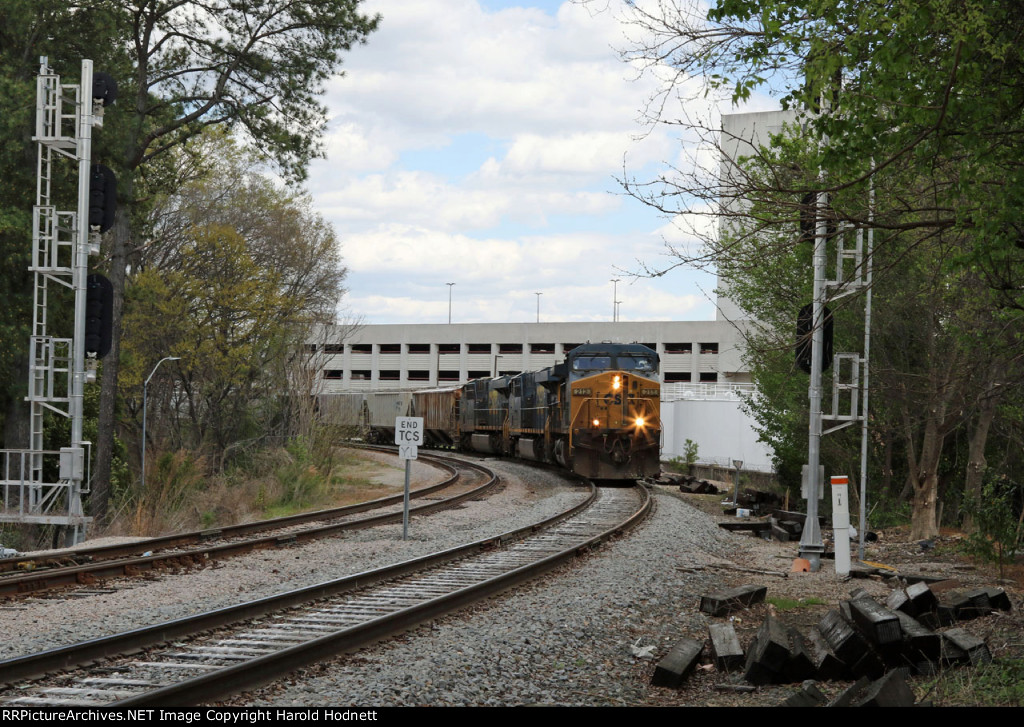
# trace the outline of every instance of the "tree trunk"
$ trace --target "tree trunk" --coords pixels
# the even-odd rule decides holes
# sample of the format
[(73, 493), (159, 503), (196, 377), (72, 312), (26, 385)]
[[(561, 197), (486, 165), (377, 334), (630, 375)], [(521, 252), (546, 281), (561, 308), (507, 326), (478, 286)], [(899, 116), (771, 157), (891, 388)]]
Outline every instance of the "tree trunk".
[(938, 524), (936, 520), (936, 512), (938, 500), (938, 467), (944, 438), (936, 418), (936, 412), (931, 412), (925, 426), (924, 436), (917, 468), (917, 474), (914, 480), (914, 497), (913, 501), (911, 537), (915, 539), (931, 539), (938, 535)]
[[(987, 463), (985, 456), (985, 449), (988, 433), (995, 414), (999, 397), (994, 395), (984, 397), (980, 402), (980, 407), (977, 420), (969, 442), (969, 451), (965, 479), (965, 503), (969, 504), (979, 502), (982, 495), (982, 485)], [(972, 511), (968, 508), (965, 512), (964, 521), (964, 530), (970, 533), (974, 531), (975, 527)]]
[(118, 389), (119, 359), (128, 244), (130, 235), (129, 222), (129, 211), (125, 205), (118, 205), (111, 236), (112, 246), (108, 275), (113, 290), (112, 337), (111, 349), (102, 360), (101, 387), (97, 428), (96, 461), (90, 500), (90, 510), (97, 523), (102, 524), (106, 521), (108, 513), (116, 420), (116, 405)]
[(938, 498), (938, 473), (932, 472), (926, 475), (923, 481), (915, 482), (915, 488), (911, 524), (911, 538), (916, 540), (921, 539), (931, 539), (938, 535), (938, 529), (936, 517)]

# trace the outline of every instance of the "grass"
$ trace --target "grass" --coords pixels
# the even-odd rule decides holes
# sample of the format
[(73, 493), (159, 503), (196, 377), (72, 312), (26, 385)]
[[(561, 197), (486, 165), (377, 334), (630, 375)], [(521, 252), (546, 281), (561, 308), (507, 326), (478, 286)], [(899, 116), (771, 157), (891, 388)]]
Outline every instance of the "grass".
[(327, 456), (314, 456), (300, 445), (265, 450), (257, 454), (245, 466), (220, 475), (202, 476), (199, 467), (182, 467), (178, 456), (169, 457), (168, 462), (175, 464), (163, 478), (154, 477), (146, 497), (133, 500), (106, 530), (105, 535), (157, 535), (167, 532), (206, 529), (346, 505), (381, 497), (396, 492), (395, 484), (380, 484), (395, 479), (387, 476), (387, 467), (345, 450), (335, 450)]
[(781, 597), (768, 597), (767, 602), (775, 607), (777, 611), (783, 612), (816, 606), (826, 605), (830, 605), (828, 601), (815, 597), (811, 597), (803, 599), (793, 599)]
[(938, 676), (918, 683), (920, 698), (931, 700), (936, 706), (976, 706), (995, 707), (1024, 706), (1024, 659), (998, 659), (991, 663), (979, 666), (947, 670)]

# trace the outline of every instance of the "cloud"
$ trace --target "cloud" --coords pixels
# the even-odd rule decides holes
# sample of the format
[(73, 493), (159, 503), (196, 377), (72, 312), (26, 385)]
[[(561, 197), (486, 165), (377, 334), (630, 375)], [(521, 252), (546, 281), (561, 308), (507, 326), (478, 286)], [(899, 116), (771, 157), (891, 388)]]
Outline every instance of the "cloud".
[[(367, 0), (362, 10), (383, 14), (380, 30), (345, 57), (346, 75), (330, 82), (326, 99), (332, 116), (326, 140), (329, 159), (312, 167), (309, 186), (320, 212), (336, 226), (349, 270), (349, 307), (372, 322), (447, 321), (449, 282), (454, 282), (461, 321), (534, 320), (540, 291), (542, 320), (609, 320), (611, 313), (611, 280), (665, 255), (664, 240), (678, 237), (658, 212), (622, 197), (616, 178), (628, 173), (644, 179), (669, 165), (694, 156), (702, 166), (714, 163), (714, 152), (699, 146), (700, 138), (666, 127), (647, 129), (637, 123), (638, 111), (657, 88), (656, 77), (640, 77), (614, 51), (623, 41), (624, 27), (612, 12), (595, 12), (589, 3), (562, 2), (552, 13), (536, 7), (511, 7), (490, 11), (474, 0), (427, 3), (410, 0)], [(624, 320), (711, 318), (714, 313), (689, 276), (638, 281), (619, 289), (633, 294), (623, 306)], [(710, 102), (688, 110), (694, 114), (715, 112)]]

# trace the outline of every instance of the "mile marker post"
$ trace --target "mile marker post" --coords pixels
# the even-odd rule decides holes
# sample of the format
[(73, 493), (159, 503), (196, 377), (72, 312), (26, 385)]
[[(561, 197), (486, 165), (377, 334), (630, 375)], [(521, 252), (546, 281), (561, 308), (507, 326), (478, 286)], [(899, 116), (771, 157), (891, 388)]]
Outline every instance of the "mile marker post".
[(395, 443), (399, 448), (399, 458), (405, 461), (404, 497), (403, 514), (403, 540), (408, 540), (408, 534), (411, 460), (417, 459), (418, 446), (423, 443), (423, 417), (396, 417), (395, 424)]
[(831, 476), (833, 511), (834, 552), (835, 575), (845, 577), (849, 575), (851, 564), (850, 541), (850, 520), (848, 496), (848, 489), (849, 481), (847, 476)]

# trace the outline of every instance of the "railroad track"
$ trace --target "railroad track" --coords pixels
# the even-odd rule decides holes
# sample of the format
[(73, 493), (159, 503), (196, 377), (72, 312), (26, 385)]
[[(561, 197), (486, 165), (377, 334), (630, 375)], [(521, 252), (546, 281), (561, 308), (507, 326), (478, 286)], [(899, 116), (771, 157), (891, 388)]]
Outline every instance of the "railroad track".
[[(0, 597), (14, 598), (60, 587), (91, 585), (109, 578), (134, 576), (170, 568), (192, 567), (261, 549), (288, 546), (353, 530), (401, 521), (403, 495), (399, 494), (348, 506), (232, 526), (154, 538), (139, 542), (83, 549), (57, 556), (45, 555), (35, 558), (12, 558), (0, 560)], [(410, 508), (410, 514), (422, 515), (452, 507), (483, 494), (497, 485), (497, 479), (487, 468), (475, 463), (443, 455), (423, 453), (419, 458), (447, 472), (448, 476), (439, 482), (412, 492), (410, 498), (422, 499), (434, 496), (447, 489), (456, 489), (456, 494)], [(391, 511), (359, 518), (359, 514), (387, 508)], [(393, 453), (393, 448), (368, 448)]]
[(642, 520), (651, 507), (650, 495), (641, 485), (630, 489), (592, 489), (588, 500), (542, 523), (402, 563), (248, 603), (92, 641), (0, 662), (0, 684), (10, 685), (0, 693), (2, 706), (108, 706), (129, 707), (198, 704), (266, 684), (296, 669), (362, 645), (486, 598), (545, 572)]

